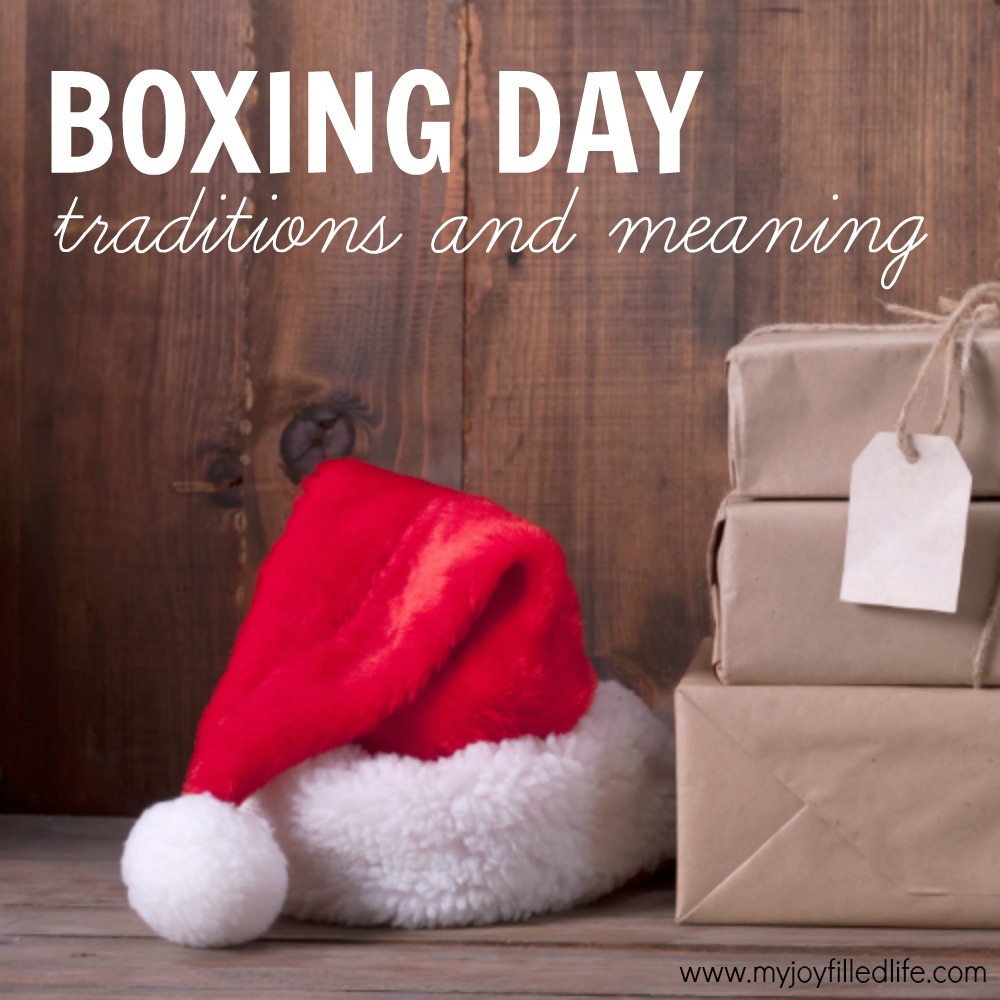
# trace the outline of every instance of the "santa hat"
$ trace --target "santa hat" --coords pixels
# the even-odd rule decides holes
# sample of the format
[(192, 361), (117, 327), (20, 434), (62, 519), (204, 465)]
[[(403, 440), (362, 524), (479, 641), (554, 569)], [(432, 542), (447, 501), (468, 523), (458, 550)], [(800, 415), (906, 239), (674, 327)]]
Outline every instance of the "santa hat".
[(583, 648), (578, 600), (557, 542), (544, 531), (486, 501), (349, 459), (325, 462), (307, 479), (282, 536), (260, 569), (256, 593), (227, 667), (202, 717), (182, 797), (147, 809), (129, 835), (121, 865), (131, 905), (157, 933), (180, 944), (208, 947), (240, 943), (262, 934), (281, 911), (304, 919), (417, 926), (491, 922), (574, 905), (606, 892), (630, 876), (655, 867), (672, 848), (672, 756), (668, 733), (637, 697), (611, 681), (599, 685)]

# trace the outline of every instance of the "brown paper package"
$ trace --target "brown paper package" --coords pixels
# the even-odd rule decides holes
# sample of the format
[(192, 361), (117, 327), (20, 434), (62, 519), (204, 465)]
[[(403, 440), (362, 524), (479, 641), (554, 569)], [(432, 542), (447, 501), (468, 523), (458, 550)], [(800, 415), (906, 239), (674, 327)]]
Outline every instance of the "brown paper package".
[[(847, 522), (847, 501), (749, 501), (730, 498), (720, 512), (709, 561), (716, 626), (714, 660), (720, 680), (733, 684), (900, 685), (970, 685), (972, 665), (997, 573), (1000, 550), (1000, 502), (978, 501), (971, 504), (958, 608), (954, 614), (849, 604), (839, 600)], [(1000, 684), (999, 643), (985, 666), (984, 684)]]
[[(934, 325), (873, 327), (772, 327), (750, 333), (728, 356), (730, 473), (734, 491), (745, 496), (765, 498), (847, 498), (852, 463), (876, 432), (894, 430), (901, 407), (919, 368), (940, 332)], [(1000, 330), (980, 330), (975, 338), (967, 387), (967, 410), (961, 450), (972, 471), (974, 496), (1000, 498)], [(935, 369), (921, 393), (909, 426), (913, 432), (930, 432), (939, 405), (943, 374)], [(943, 432), (954, 433), (957, 409), (953, 404)]]
[(678, 792), (678, 859), (677, 920), (689, 923), (958, 927), (1000, 927), (1000, 791), (995, 772), (1000, 759), (1000, 690), (902, 687), (724, 687), (711, 673), (708, 641), (675, 692)]

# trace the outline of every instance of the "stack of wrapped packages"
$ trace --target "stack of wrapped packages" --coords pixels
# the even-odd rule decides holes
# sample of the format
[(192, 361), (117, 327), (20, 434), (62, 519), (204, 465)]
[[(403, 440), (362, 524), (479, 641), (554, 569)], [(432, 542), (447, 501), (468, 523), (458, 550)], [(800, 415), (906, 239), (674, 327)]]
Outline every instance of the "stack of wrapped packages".
[(753, 332), (728, 357), (731, 492), (719, 514), (708, 558), (716, 628), (714, 641), (706, 640), (675, 694), (678, 752), (678, 920), (692, 923), (1000, 927), (1000, 659), (994, 639), (1000, 610), (1000, 284), (973, 288), (944, 318), (925, 315), (886, 327), (778, 327)]

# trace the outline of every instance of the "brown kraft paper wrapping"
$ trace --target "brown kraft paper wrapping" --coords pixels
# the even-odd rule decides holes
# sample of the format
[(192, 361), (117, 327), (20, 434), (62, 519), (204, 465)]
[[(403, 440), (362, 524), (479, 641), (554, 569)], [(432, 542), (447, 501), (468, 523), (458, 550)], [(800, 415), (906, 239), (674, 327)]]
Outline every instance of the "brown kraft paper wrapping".
[[(714, 660), (720, 680), (734, 684), (895, 685), (971, 685), (974, 655), (986, 617), (1000, 557), (1000, 502), (979, 501), (971, 504), (958, 608), (955, 614), (850, 604), (839, 600), (847, 523), (847, 501), (750, 501), (731, 498), (720, 510), (709, 560), (716, 629)], [(1000, 685), (1000, 644), (995, 644), (985, 665), (983, 684)]]
[[(940, 334), (941, 327), (931, 324), (877, 327), (772, 327), (753, 332), (728, 355), (730, 475), (734, 491), (745, 496), (765, 498), (847, 498), (852, 464), (877, 431), (894, 431), (901, 407), (914, 382), (918, 369)], [(967, 388), (966, 420), (960, 449), (972, 472), (974, 496), (1000, 498), (1000, 330), (982, 329), (976, 333)], [(929, 432), (941, 398), (942, 364), (930, 375), (909, 423), (911, 432)], [(942, 432), (953, 434), (956, 422), (955, 406)]]
[(677, 920), (690, 923), (959, 927), (1000, 928), (1000, 790), (995, 771), (1000, 759), (1000, 690), (887, 687), (725, 687), (712, 675), (707, 641), (675, 693), (678, 790), (678, 861)]

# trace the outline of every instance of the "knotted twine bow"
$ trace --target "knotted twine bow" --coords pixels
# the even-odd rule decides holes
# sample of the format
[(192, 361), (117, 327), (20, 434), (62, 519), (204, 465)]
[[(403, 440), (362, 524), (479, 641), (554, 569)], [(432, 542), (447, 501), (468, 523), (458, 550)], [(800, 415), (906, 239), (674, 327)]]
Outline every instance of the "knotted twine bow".
[[(947, 315), (943, 316), (893, 304), (886, 304), (885, 308), (892, 313), (923, 322), (938, 323), (945, 321), (941, 334), (926, 357), (901, 408), (896, 427), (897, 444), (908, 461), (915, 462), (919, 458), (907, 428), (911, 410), (924, 383), (938, 358), (945, 355), (945, 378), (938, 412), (931, 434), (939, 435), (946, 419), (958, 371), (958, 419), (954, 438), (956, 445), (960, 444), (964, 428), (966, 389), (970, 369), (972, 345), (976, 334), (984, 325), (996, 325), (1000, 310), (1000, 282), (986, 282), (969, 289)], [(960, 353), (957, 344), (965, 326)]]
[[(974, 339), (979, 330), (988, 325), (996, 326), (1000, 315), (1000, 282), (987, 282), (975, 286), (968, 290), (956, 304), (950, 303), (951, 311), (944, 316), (893, 304), (884, 304), (888, 312), (918, 321), (937, 324), (945, 321), (939, 337), (926, 357), (901, 408), (896, 427), (897, 444), (908, 462), (917, 462), (919, 458), (908, 429), (910, 414), (915, 401), (930, 372), (939, 358), (944, 357), (944, 383), (938, 412), (931, 434), (938, 435), (943, 428), (957, 376), (957, 423), (954, 438), (956, 445), (960, 444), (964, 428), (967, 387), (971, 365), (971, 352)], [(1000, 559), (998, 564), (986, 618), (973, 658), (972, 683), (975, 688), (981, 687), (987, 663), (994, 647), (1000, 616)]]

